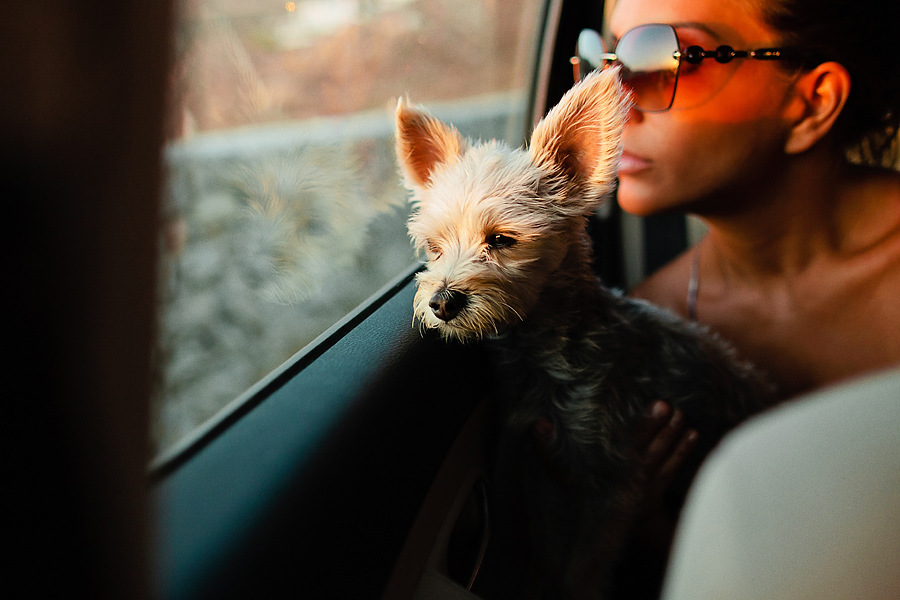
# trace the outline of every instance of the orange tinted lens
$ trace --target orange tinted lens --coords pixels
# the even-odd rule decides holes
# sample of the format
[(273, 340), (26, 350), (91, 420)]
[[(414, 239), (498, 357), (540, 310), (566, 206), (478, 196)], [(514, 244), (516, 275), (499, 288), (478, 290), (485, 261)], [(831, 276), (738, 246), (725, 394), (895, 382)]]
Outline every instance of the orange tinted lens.
[[(674, 107), (680, 109), (694, 108), (702, 105), (714, 98), (730, 80), (743, 61), (734, 61), (723, 64), (711, 59), (694, 64), (682, 59), (678, 72), (677, 85), (677, 93), (674, 103)], [(686, 41), (681, 39), (682, 44)]]
[(679, 63), (676, 53), (678, 49), (678, 40), (672, 27), (657, 25), (645, 25), (627, 31), (618, 43), (615, 52), (617, 59), (623, 66), (622, 75), (623, 82), (632, 90), (636, 107), (641, 110), (650, 112), (666, 110), (671, 107), (675, 92)]

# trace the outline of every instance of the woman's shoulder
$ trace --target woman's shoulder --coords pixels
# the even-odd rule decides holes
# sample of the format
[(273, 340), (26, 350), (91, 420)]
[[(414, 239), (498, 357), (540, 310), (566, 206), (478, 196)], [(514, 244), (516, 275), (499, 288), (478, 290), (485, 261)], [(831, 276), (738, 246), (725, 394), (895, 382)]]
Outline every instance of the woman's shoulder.
[(669, 310), (685, 318), (689, 318), (688, 296), (694, 252), (693, 249), (689, 249), (649, 276), (630, 291), (632, 297), (643, 299)]

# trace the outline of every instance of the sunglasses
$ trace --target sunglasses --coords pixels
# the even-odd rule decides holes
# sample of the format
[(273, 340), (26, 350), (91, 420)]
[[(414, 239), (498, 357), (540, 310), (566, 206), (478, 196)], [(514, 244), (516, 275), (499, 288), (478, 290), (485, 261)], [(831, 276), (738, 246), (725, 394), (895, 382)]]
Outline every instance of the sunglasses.
[(571, 59), (577, 82), (593, 70), (601, 69), (614, 62), (620, 64), (622, 81), (632, 93), (635, 108), (643, 112), (661, 112), (671, 109), (678, 89), (680, 106), (691, 106), (706, 100), (725, 84), (730, 74), (728, 69), (699, 69), (704, 60), (712, 58), (719, 64), (726, 64), (735, 59), (747, 58), (761, 60), (801, 60), (807, 58), (807, 54), (795, 48), (761, 48), (753, 50), (736, 50), (724, 44), (713, 50), (706, 50), (694, 44), (683, 49), (674, 27), (664, 24), (645, 24), (627, 31), (619, 40), (613, 52), (608, 52), (600, 34), (591, 29), (581, 30), (576, 47), (576, 56)]

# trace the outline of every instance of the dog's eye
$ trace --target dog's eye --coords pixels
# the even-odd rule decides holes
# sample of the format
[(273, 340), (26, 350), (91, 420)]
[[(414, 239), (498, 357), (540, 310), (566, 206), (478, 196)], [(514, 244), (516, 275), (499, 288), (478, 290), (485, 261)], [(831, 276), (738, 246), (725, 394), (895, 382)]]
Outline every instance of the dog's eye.
[(426, 245), (426, 252), (430, 259), (435, 259), (441, 256), (442, 252), (439, 246), (435, 242), (428, 241)]
[(516, 242), (514, 238), (501, 234), (492, 234), (486, 237), (486, 243), (490, 249), (494, 250), (506, 248), (513, 246)]

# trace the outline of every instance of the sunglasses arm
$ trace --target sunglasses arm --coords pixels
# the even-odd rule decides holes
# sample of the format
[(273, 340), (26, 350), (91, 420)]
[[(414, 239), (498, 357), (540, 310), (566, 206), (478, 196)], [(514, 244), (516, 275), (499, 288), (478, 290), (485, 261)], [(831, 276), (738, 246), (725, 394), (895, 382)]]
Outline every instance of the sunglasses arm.
[(735, 50), (731, 46), (723, 45), (713, 50), (705, 50), (698, 46), (690, 46), (683, 52), (677, 50), (674, 56), (682, 59), (691, 64), (699, 64), (705, 59), (712, 58), (723, 64), (737, 58), (751, 58), (759, 60), (776, 60), (788, 58), (794, 55), (789, 49), (777, 48), (762, 48), (747, 51)]
[(573, 68), (573, 74), (575, 82), (579, 81), (590, 72), (601, 67), (602, 61), (607, 61), (611, 62), (617, 60), (617, 55), (613, 53), (601, 53), (596, 56), (589, 59), (584, 59), (577, 55), (570, 58), (570, 63)]
[(581, 61), (578, 56), (574, 56), (570, 58), (570, 64), (572, 65), (573, 73), (573, 78), (576, 83), (582, 79), (581, 74)]

